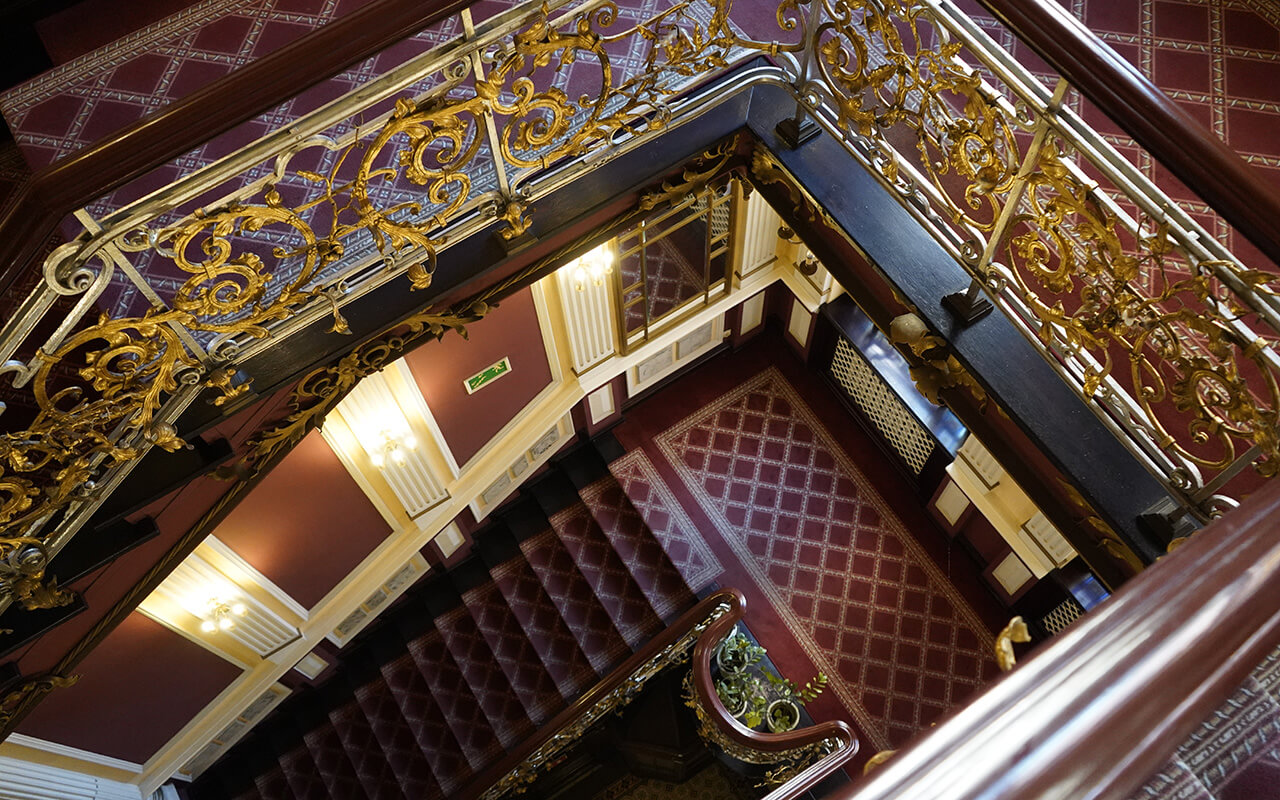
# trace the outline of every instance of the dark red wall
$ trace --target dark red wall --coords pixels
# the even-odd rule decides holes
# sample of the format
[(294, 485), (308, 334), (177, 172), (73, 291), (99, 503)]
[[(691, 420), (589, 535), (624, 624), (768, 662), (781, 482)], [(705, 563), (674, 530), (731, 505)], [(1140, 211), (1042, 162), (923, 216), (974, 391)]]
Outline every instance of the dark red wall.
[(52, 691), (19, 727), (19, 733), (133, 762), (144, 763), (241, 673), (239, 668), (139, 613), (133, 613), (73, 670), (81, 677), (76, 685)]
[[(468, 340), (450, 332), (442, 341), (428, 343), (409, 354), (405, 359), (459, 466), (465, 464), (513, 417), (521, 411), (537, 394), (551, 383), (551, 373), (530, 290), (526, 289), (509, 298), (482, 320), (468, 327)], [(504, 357), (510, 357), (512, 369), (510, 373), (468, 396), (462, 381)]]
[(215, 530), (213, 534), (305, 607), (312, 607), (387, 536), (391, 530), (318, 432), (311, 432)]

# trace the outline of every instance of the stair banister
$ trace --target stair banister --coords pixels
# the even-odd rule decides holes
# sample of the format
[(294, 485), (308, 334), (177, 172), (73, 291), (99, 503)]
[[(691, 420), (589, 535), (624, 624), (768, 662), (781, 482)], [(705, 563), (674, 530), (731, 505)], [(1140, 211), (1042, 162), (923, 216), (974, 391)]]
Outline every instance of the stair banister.
[(841, 721), (829, 721), (780, 733), (765, 733), (748, 728), (725, 709), (715, 688), (711, 665), (715, 652), (741, 618), (744, 609), (740, 606), (737, 610), (714, 621), (701, 636), (694, 650), (690, 683), (700, 720), (716, 729), (713, 736), (731, 755), (743, 751), (786, 758), (786, 754), (824, 747), (830, 747), (830, 753), (795, 771), (783, 785), (768, 795), (768, 800), (782, 800), (798, 797), (845, 764), (858, 752), (859, 743), (848, 724)]
[(1209, 131), (1125, 59), (1104, 44), (1075, 17), (1054, 0), (977, 0), (984, 7), (1105, 114), (1129, 134), (1158, 161), (1244, 235), (1275, 264), (1280, 264), (1280, 190), (1273, 186), (1218, 137)]
[(0, 288), (7, 288), (41, 253), (45, 243), (65, 216), (217, 136), (301, 94), (305, 90), (470, 5), (471, 1), (377, 0), (327, 24), (229, 74), (152, 114), (115, 132), (87, 148), (40, 169), (0, 221)]
[(1018, 666), (940, 726), (894, 756), (866, 781), (828, 795), (835, 800), (1033, 800), (1126, 798), (1172, 757), (1174, 749), (1229, 697), (1280, 640), (1280, 482), (1273, 481), (1130, 582), (1107, 601)]

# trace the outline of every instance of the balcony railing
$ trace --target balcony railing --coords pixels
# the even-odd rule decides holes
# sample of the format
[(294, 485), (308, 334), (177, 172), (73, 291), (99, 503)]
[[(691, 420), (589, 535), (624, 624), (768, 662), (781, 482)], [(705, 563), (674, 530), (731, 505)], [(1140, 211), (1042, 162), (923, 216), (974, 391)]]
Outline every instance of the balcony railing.
[[(463, 10), (459, 37), (275, 132), (133, 203), (111, 211), (45, 261), (41, 282), (0, 332), (5, 374), (18, 386), (30, 386), (37, 413), (1, 439), (0, 544), (12, 595), (32, 597), (45, 564), (150, 447), (181, 447), (174, 421), (200, 393), (212, 390), (222, 404), (248, 389), (235, 376), (243, 361), (325, 315), (343, 333), (342, 305), (392, 280), (414, 289), (429, 286), (436, 254), (461, 239), (491, 229), (515, 249), (545, 194), (711, 107), (716, 97), (690, 89), (745, 58), (765, 54), (776, 65), (753, 76), (792, 87), (798, 120), (815, 119), (880, 178), (973, 276), (1133, 453), (1202, 517), (1235, 505), (1229, 491), (1247, 470), (1270, 477), (1280, 459), (1277, 272), (1240, 263), (1064, 106), (1068, 83), (1042, 84), (944, 0), (782, 2), (774, 41), (753, 40), (736, 26), (730, 0), (680, 4), (623, 30), (608, 0), (518, 6), (476, 26)], [(169, 145), (141, 146), (121, 137), (37, 177), (36, 191), (55, 213), (85, 202), (178, 152)], [(1213, 174), (1180, 173), (1274, 257), (1280, 250), (1257, 209), (1280, 209), (1275, 196), (1201, 135), (1193, 147), (1258, 192), (1253, 199), (1232, 195)], [(1086, 73), (1084, 32), (1057, 11), (1009, 17), (1049, 52), (1106, 111), (1123, 105)], [(391, 23), (360, 15), (379, 41), (410, 28), (404, 4), (386, 2), (402, 14)], [(194, 113), (185, 103), (129, 132), (144, 137)], [(5, 240), (25, 242), (34, 234), (27, 207), (5, 221)], [(105, 175), (80, 196), (58, 180), (86, 179), (85, 164), (102, 164)], [(256, 108), (242, 100), (208, 128), (215, 133)], [(375, 51), (344, 44), (325, 68)], [(288, 52), (296, 54), (338, 36), (327, 28)], [(1174, 144), (1146, 131), (1157, 157), (1171, 157)], [(130, 304), (112, 292), (128, 285), (146, 301)], [(625, 48), (642, 55), (625, 69), (613, 63)], [(1125, 87), (1151, 88), (1129, 71), (1117, 74)], [(1148, 98), (1152, 114), (1167, 114), (1167, 105)], [(61, 297), (74, 304), (69, 314), (53, 310)], [(215, 85), (199, 101), (228, 91)], [(112, 152), (130, 156), (109, 167)]]

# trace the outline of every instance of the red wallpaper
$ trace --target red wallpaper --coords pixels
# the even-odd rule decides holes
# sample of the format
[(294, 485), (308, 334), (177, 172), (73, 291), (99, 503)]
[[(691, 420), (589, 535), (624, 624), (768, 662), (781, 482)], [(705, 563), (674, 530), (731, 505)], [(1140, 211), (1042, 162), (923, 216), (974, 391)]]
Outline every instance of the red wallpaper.
[[(451, 333), (439, 342), (430, 342), (409, 354), (405, 359), (459, 466), (465, 464), (511, 419), (519, 413), (537, 394), (551, 383), (551, 374), (530, 290), (526, 289), (504, 301), (484, 319), (468, 327), (468, 340)], [(511, 372), (470, 395), (464, 390), (464, 380), (504, 357), (510, 357)]]
[(75, 685), (51, 692), (19, 727), (21, 733), (76, 748), (138, 763), (145, 762), (241, 673), (239, 668), (139, 613), (132, 614), (73, 671), (81, 677)]
[(312, 607), (387, 536), (391, 530), (317, 431), (310, 433), (215, 530), (213, 534), (304, 606)]

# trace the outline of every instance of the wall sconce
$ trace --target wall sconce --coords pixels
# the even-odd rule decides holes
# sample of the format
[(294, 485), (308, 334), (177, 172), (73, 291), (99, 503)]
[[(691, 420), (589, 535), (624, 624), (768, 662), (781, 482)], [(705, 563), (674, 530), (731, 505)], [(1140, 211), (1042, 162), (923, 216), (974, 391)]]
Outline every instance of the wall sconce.
[(246, 604), (239, 602), (230, 603), (214, 596), (207, 603), (207, 615), (201, 623), (201, 630), (208, 635), (220, 631), (228, 631), (235, 627), (235, 618), (245, 616), (247, 612)]
[(382, 440), (381, 448), (371, 452), (370, 457), (373, 464), (377, 469), (382, 469), (388, 460), (397, 465), (403, 465), (407, 458), (407, 451), (416, 449), (417, 444), (416, 439), (409, 431), (394, 432), (390, 430), (383, 430), (380, 435)]
[(605, 277), (612, 272), (613, 254), (606, 244), (599, 246), (575, 260), (570, 268), (571, 272), (572, 285), (575, 291), (585, 291), (588, 279), (594, 285), (598, 287), (602, 285)]

